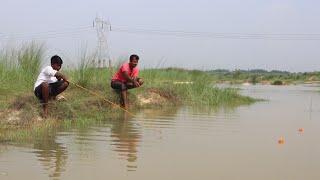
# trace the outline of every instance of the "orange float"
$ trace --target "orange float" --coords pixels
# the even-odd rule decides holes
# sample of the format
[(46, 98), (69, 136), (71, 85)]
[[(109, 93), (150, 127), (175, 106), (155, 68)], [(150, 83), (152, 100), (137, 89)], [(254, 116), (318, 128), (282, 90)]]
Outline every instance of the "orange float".
[(283, 137), (280, 137), (278, 141), (278, 144), (284, 144), (285, 142), (285, 141)]

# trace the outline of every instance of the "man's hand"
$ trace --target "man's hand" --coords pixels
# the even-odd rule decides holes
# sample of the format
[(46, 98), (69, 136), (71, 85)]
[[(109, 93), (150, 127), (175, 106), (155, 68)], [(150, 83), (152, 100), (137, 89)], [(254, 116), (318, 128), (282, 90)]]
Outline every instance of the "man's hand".
[(59, 72), (56, 72), (55, 77), (59, 80), (63, 79), (64, 81), (69, 83), (68, 78), (66, 76)]
[(140, 85), (138, 81), (134, 80), (134, 86), (139, 87), (140, 87)]
[(70, 84), (68, 79), (65, 77), (63, 80), (69, 84)]

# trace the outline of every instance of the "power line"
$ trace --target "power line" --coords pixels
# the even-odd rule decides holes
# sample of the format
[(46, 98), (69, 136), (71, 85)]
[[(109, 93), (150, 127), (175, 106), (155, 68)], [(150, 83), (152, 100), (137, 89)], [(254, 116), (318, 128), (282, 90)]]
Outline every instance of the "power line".
[(40, 32), (28, 33), (6, 34), (0, 33), (0, 40), (18, 39), (37, 39), (52, 38), (64, 36), (78, 35), (83, 32), (88, 31), (93, 29), (93, 27), (96, 29), (98, 40), (98, 51), (100, 62), (103, 58), (106, 59), (110, 59), (107, 36), (110, 32), (114, 32), (134, 34), (151, 35), (169, 36), (189, 38), (203, 38), (224, 39), (247, 40), (291, 40), (316, 41), (320, 40), (320, 33), (223, 33), (203, 32), (191, 31), (173, 30), (155, 29), (137, 28), (133, 28), (126, 26), (115, 26), (110, 23), (99, 18), (96, 18), (94, 22), (93, 26), (80, 26), (76, 27), (46, 31)]
[(20, 33), (10, 34), (6, 34), (0, 33), (0, 36), (8, 36), (15, 35), (13, 36), (26, 35), (30, 35), (34, 34), (35, 35), (42, 34), (53, 33), (57, 32), (72, 31), (80, 29), (84, 29), (91, 28), (93, 27), (91, 26), (86, 25), (86, 26), (71, 27), (62, 29), (58, 29), (46, 31), (37, 32), (29, 33)]
[(39, 39), (46, 38), (52, 38), (62, 36), (70, 35), (74, 35), (91, 30), (92, 30), (92, 26), (85, 26), (83, 27), (79, 27), (67, 29), (59, 30), (54, 30), (41, 32), (27, 33), (8, 34), (4, 34), (0, 35), (0, 39), (2, 40), (17, 39), (17, 40), (22, 39), (36, 39), (41, 38)]
[(140, 30), (160, 32), (177, 33), (202, 33), (219, 34), (238, 35), (294, 35), (301, 36), (305, 35), (306, 36), (310, 35), (314, 36), (320, 36), (320, 33), (220, 33), (205, 32), (195, 31), (191, 31), (173, 30), (155, 29), (137, 28), (132, 28), (128, 26), (126, 26), (112, 25), (112, 29), (116, 28), (125, 29), (136, 30)]
[(148, 35), (160, 35), (164, 36), (187, 37), (209, 38), (224, 39), (251, 39), (256, 40), (254, 39), (261, 40), (320, 40), (320, 34), (295, 33), (240, 33), (222, 33), (202, 32), (198, 32), (171, 30), (150, 29), (136, 28), (131, 28), (120, 26), (116, 26), (112, 25), (112, 31), (116, 32), (125, 33), (141, 34)]

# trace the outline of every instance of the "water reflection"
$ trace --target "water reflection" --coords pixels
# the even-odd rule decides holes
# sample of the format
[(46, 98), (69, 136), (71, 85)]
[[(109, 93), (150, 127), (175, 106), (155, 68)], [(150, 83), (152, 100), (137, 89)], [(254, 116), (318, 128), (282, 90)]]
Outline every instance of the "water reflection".
[(144, 109), (142, 110), (135, 116), (134, 121), (138, 123), (138, 125), (144, 129), (149, 129), (161, 131), (161, 129), (164, 129), (173, 128), (177, 125), (175, 125), (176, 121), (175, 122), (176, 118), (178, 112), (181, 107), (159, 107), (161, 108), (153, 109)]
[(35, 153), (40, 163), (48, 173), (49, 178), (50, 177), (57, 178), (61, 176), (62, 172), (64, 172), (68, 156), (66, 147), (62, 146), (64, 145), (56, 142), (56, 136), (54, 135), (45, 134), (40, 138), (38, 138), (35, 142), (33, 148), (36, 150), (32, 153)]
[(180, 108), (181, 107), (158, 107), (160, 108), (150, 109), (144, 109), (140, 111), (138, 115), (136, 115), (136, 117), (146, 119), (152, 119), (156, 120), (157, 118), (165, 116), (167, 119), (172, 120), (176, 117), (175, 116)]
[(111, 130), (112, 144), (115, 148), (114, 150), (118, 153), (120, 158), (123, 159), (127, 160), (128, 164), (127, 166), (128, 170), (135, 170), (137, 167), (136, 163), (138, 156), (137, 157), (138, 149), (138, 145), (141, 139), (141, 134), (135, 124), (130, 121), (132, 119), (129, 114), (125, 113), (120, 117), (120, 118), (113, 121), (112, 122)]
[(146, 127), (146, 129), (154, 127), (157, 128), (162, 124), (166, 124), (170, 123), (171, 125), (166, 127), (175, 127), (172, 125), (175, 118), (174, 118), (179, 108), (171, 107), (172, 108), (147, 109), (141, 110), (137, 116), (133, 117), (126, 113), (123, 114), (118, 118), (111, 121), (111, 133), (110, 135), (112, 139), (112, 146), (116, 147), (113, 150), (117, 152), (120, 158), (127, 161), (127, 171), (134, 171), (137, 169), (138, 153), (139, 147), (143, 137), (142, 138), (143, 131)]

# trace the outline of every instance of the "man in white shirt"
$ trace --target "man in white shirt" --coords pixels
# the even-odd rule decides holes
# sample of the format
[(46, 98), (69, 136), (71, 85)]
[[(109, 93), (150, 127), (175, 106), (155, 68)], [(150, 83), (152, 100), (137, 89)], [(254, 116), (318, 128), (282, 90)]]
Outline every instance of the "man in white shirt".
[(67, 79), (63, 74), (59, 72), (63, 63), (62, 59), (59, 56), (55, 55), (51, 57), (51, 66), (45, 66), (40, 73), (34, 86), (34, 93), (43, 105), (43, 112), (44, 112), (43, 116), (47, 118), (48, 112), (48, 102), (49, 98), (54, 98), (59, 94), (63, 92), (68, 87), (69, 83)]

